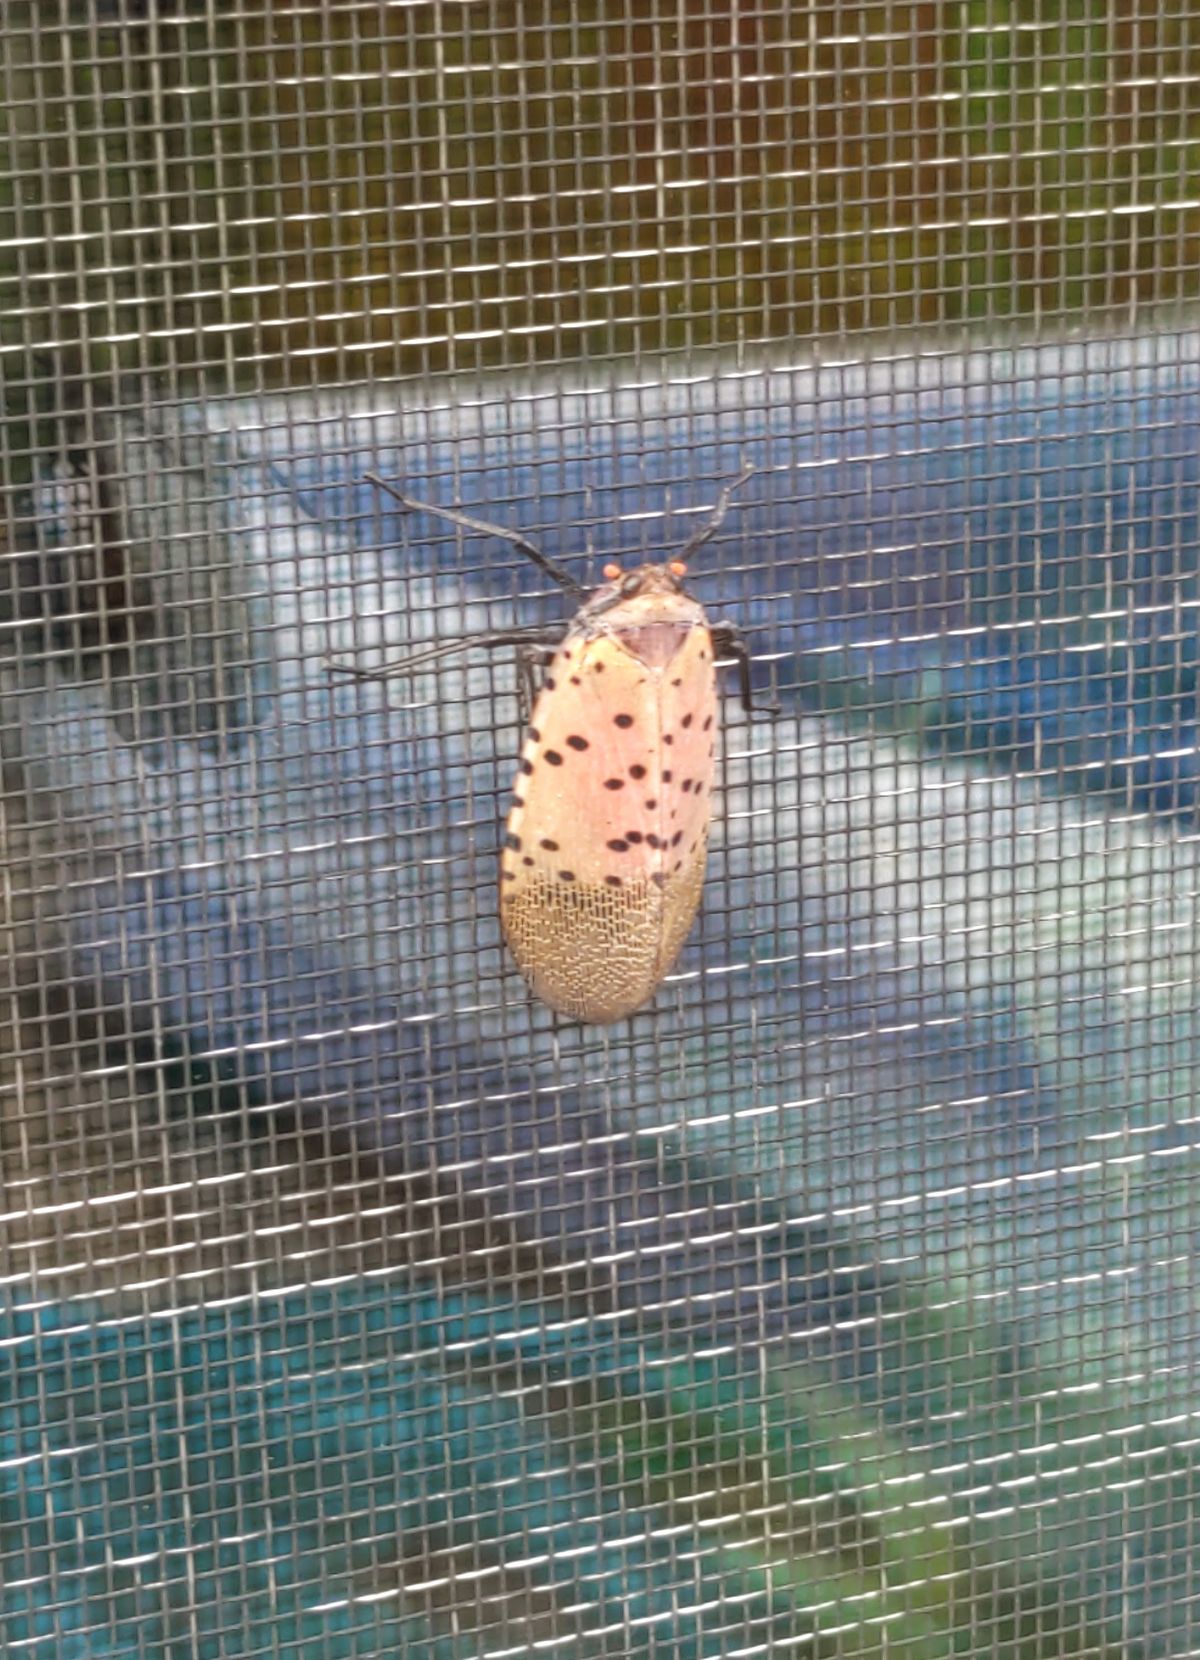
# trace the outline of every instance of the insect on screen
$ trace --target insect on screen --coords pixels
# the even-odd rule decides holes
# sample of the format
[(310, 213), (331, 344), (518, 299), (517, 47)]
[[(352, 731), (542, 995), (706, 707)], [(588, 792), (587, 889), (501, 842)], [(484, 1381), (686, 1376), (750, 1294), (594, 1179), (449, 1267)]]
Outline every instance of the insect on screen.
[(1149, 5), (594, 3), (453, 6), (400, 0), (7, 0), (0, 23), (0, 335), (4, 508), (0, 601), (5, 1012), (0, 1092), (0, 1650), (22, 1660), (167, 1656), (990, 1656), (1022, 1660), (1195, 1655), (1198, 1375), (1197, 640), (1200, 438), (1200, 26), (1193, 8)]

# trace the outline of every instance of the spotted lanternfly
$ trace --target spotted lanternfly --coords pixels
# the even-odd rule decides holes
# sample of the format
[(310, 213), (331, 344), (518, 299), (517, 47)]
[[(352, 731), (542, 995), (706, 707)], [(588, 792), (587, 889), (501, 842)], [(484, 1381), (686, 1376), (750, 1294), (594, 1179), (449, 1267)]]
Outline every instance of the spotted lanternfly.
[[(749, 467), (719, 495), (713, 514), (672, 561), (623, 573), (616, 564), (604, 567), (605, 584), (586, 597), (566, 629), (516, 629), (432, 648), (381, 672), (390, 675), (471, 645), (514, 645), (548, 664), (523, 746), (500, 861), (500, 914), (508, 947), (534, 992), (552, 1009), (582, 1022), (610, 1024), (645, 1005), (673, 965), (695, 919), (703, 885), (712, 810), (717, 712), (715, 663), (729, 657), (739, 666), (743, 705), (753, 711), (748, 654), (732, 625), (711, 620), (683, 586), (687, 557), (714, 534), (725, 518), (732, 492), (750, 473)], [(463, 514), (411, 501), (373, 475), (367, 476), (407, 507), (434, 514), (471, 531), (492, 534), (520, 548), (569, 593), (583, 594), (578, 584), (522, 536)]]

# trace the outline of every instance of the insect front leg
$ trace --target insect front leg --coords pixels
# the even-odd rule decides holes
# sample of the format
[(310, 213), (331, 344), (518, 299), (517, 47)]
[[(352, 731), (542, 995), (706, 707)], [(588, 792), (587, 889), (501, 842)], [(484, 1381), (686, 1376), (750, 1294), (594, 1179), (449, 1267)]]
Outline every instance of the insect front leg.
[(548, 651), (561, 637), (563, 628), (559, 625), (540, 628), (514, 628), (479, 634), (445, 642), (423, 649), (379, 669), (365, 669), (327, 659), (327, 667), (331, 674), (354, 680), (385, 680), (410, 674), (418, 668), (435, 661), (475, 649), (487, 650), (506, 649)]
[(734, 623), (720, 620), (709, 625), (715, 654), (720, 658), (732, 659), (737, 668), (743, 709), (750, 715), (761, 714), (776, 716), (781, 713), (781, 706), (773, 703), (756, 704), (754, 700), (751, 673), (751, 661), (746, 642)]

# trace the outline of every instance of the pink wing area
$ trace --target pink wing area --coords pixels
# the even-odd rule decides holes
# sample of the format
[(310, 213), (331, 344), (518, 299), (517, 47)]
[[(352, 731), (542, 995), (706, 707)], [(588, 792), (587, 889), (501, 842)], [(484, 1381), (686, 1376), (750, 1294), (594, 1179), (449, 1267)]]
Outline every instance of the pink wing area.
[(501, 908), (506, 932), (517, 963), (546, 1002), (581, 1019), (616, 1019), (645, 1002), (674, 959), (694, 917), (703, 880), (715, 753), (715, 684), (710, 631), (699, 624), (687, 630), (669, 663), (652, 668), (611, 637), (569, 638), (556, 655), (533, 713), (514, 793), (501, 867)]
[[(715, 703), (711, 640), (706, 629), (690, 630), (674, 660), (660, 671), (652, 670), (609, 638), (565, 644), (553, 663), (534, 710), (516, 790), (522, 801), (508, 829), (531, 843), (516, 852), (572, 870), (577, 881), (601, 884), (608, 877), (647, 875), (669, 869), (709, 817), (713, 767)], [(571, 861), (547, 860), (545, 855), (570, 850)]]
[(703, 862), (712, 810), (712, 795), (715, 770), (717, 702), (712, 640), (707, 628), (693, 629), (662, 677), (659, 702), (662, 739), (662, 838), (667, 851), (665, 868), (672, 877), (685, 869), (696, 856)]

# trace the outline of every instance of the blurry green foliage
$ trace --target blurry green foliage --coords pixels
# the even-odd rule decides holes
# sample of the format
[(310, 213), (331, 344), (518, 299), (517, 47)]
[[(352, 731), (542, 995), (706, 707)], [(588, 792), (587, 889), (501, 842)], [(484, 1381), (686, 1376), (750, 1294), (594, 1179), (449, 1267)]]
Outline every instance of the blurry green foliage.
[(1067, 1379), (1021, 1355), (1019, 1373), (1011, 1372), (1012, 1345), (1002, 1329), (965, 1317), (963, 1306), (922, 1305), (918, 1293), (905, 1302), (886, 1376), (903, 1399), (864, 1402), (857, 1389), (817, 1366), (777, 1365), (763, 1371), (757, 1390), (737, 1356), (657, 1362), (647, 1356), (631, 1375), (573, 1385), (561, 1414), (561, 1437), (618, 1483), (629, 1507), (654, 1513), (663, 1527), (717, 1563), (728, 1596), (760, 1601), (777, 1641), (784, 1632), (813, 1656), (885, 1656), (906, 1660), (987, 1654), (1002, 1660), (1091, 1660), (1121, 1654), (1120, 1593), (1113, 1590), (1111, 1540), (1132, 1509), (1167, 1542), (1191, 1506), (1192, 1461), (1146, 1427), (1146, 1454), (1130, 1487), (1105, 1493), (1096, 1480), (1096, 1462), (1121, 1441), (1127, 1403), (1100, 1392), (1083, 1398)]
[(616, 9), (588, 0), (490, 7), (264, 0), (227, 7), (114, 1), (106, 6), (7, 6), (0, 218), (6, 223), (0, 342), (31, 348), (82, 336), (91, 369), (208, 371), (222, 382), (324, 379), (532, 362), (966, 320), (1083, 315), (1196, 293), (1200, 278), (1200, 13), (1096, 0), (969, 0), (965, 3), (745, 8), (724, 0), (699, 8), (641, 0)]

